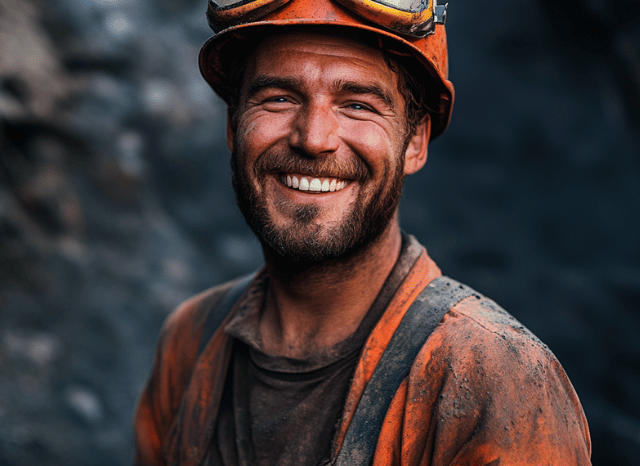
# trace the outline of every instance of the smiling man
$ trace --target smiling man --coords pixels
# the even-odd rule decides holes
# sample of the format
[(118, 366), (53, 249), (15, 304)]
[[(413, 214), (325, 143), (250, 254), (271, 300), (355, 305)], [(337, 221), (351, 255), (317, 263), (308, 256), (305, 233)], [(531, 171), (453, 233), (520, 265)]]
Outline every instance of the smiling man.
[(266, 265), (256, 275), (212, 288), (186, 302), (167, 319), (160, 338), (151, 378), (140, 400), (136, 420), (136, 465), (590, 465), (590, 444), (587, 423), (576, 395), (557, 359), (536, 337), (489, 299), (443, 275), (415, 238), (401, 232), (397, 212), (404, 178), (424, 167), (429, 142), (447, 128), (454, 90), (447, 78), (447, 53), (443, 22), (444, 9), (428, 1), (322, 0), (227, 1), (209, 2), (208, 18), (216, 34), (204, 46), (199, 59), (203, 76), (228, 104), (227, 142), (232, 153), (233, 183), (239, 207), (262, 245)]
[(243, 214), (263, 242), (276, 253), (297, 262), (323, 262), (330, 259), (344, 259), (346, 254), (360, 249), (398, 222), (389, 222), (396, 211), (404, 174), (416, 171), (426, 160), (426, 124), (414, 133), (411, 147), (406, 147), (404, 100), (398, 89), (397, 76), (384, 62), (382, 53), (348, 38), (335, 38), (312, 32), (284, 33), (264, 40), (247, 61), (240, 109), (231, 118), (228, 140), (233, 153), (235, 188)]

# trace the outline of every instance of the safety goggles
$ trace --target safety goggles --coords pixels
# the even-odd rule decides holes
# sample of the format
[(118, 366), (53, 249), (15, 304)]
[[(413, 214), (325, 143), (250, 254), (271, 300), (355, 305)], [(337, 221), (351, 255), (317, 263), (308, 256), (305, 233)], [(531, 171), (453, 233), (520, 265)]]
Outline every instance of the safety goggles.
[[(420, 38), (433, 33), (437, 23), (444, 24), (446, 17), (446, 11), (447, 5), (437, 5), (437, 0), (334, 0), (359, 16), (380, 26), (402, 35)], [(270, 13), (291, 0), (209, 0), (209, 21), (212, 28), (217, 33), (229, 27), (256, 21)]]

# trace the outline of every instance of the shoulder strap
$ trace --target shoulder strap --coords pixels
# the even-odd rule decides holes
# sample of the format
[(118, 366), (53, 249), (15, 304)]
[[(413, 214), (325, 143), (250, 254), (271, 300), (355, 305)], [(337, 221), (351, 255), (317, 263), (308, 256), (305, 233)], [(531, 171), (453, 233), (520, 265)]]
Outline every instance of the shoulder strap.
[(238, 279), (236, 283), (232, 285), (229, 289), (213, 306), (210, 311), (205, 322), (198, 351), (198, 357), (202, 354), (208, 342), (244, 292), (257, 273), (255, 272)]
[(450, 278), (442, 276), (433, 280), (419, 295), (407, 311), (380, 360), (371, 378), (364, 391), (353, 418), (348, 428), (346, 435), (334, 466), (366, 466), (371, 465), (383, 421), (393, 397), (401, 384), (408, 374), (415, 358), (426, 341), (448, 311), (466, 297), (473, 295), (481, 296), (472, 289)]

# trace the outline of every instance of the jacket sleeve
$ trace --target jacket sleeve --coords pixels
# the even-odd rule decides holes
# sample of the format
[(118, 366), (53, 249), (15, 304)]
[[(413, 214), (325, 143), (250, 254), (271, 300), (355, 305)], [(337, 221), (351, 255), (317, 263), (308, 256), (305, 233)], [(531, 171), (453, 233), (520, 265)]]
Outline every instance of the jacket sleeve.
[(134, 464), (138, 466), (166, 466), (165, 456), (166, 440), (171, 431), (185, 391), (188, 387), (191, 375), (196, 359), (203, 326), (210, 304), (215, 303), (228, 287), (219, 287), (203, 293), (191, 299), (183, 304), (167, 318), (161, 331), (156, 349), (151, 375), (139, 399), (134, 420), (135, 441)]
[(550, 465), (557, 466), (590, 465), (591, 448), (587, 423), (576, 393), (557, 359), (537, 338), (489, 299), (472, 296), (464, 300), (448, 313), (421, 351), (409, 375), (394, 398), (380, 436), (374, 464), (379, 465), (387, 464), (445, 466), (515, 465), (530, 466)]

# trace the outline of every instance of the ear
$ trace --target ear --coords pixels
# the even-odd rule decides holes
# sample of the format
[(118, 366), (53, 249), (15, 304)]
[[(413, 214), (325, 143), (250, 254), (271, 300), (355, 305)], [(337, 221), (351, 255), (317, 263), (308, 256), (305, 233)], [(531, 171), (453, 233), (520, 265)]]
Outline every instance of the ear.
[(228, 147), (231, 152), (233, 152), (235, 136), (235, 129), (233, 126), (231, 113), (228, 109), (227, 113), (226, 136), (226, 142)]
[(405, 161), (404, 174), (407, 175), (412, 174), (420, 170), (425, 164), (427, 159), (428, 145), (430, 137), (431, 126), (430, 121), (430, 116), (428, 113), (418, 125), (414, 134), (411, 138), (405, 152)]

